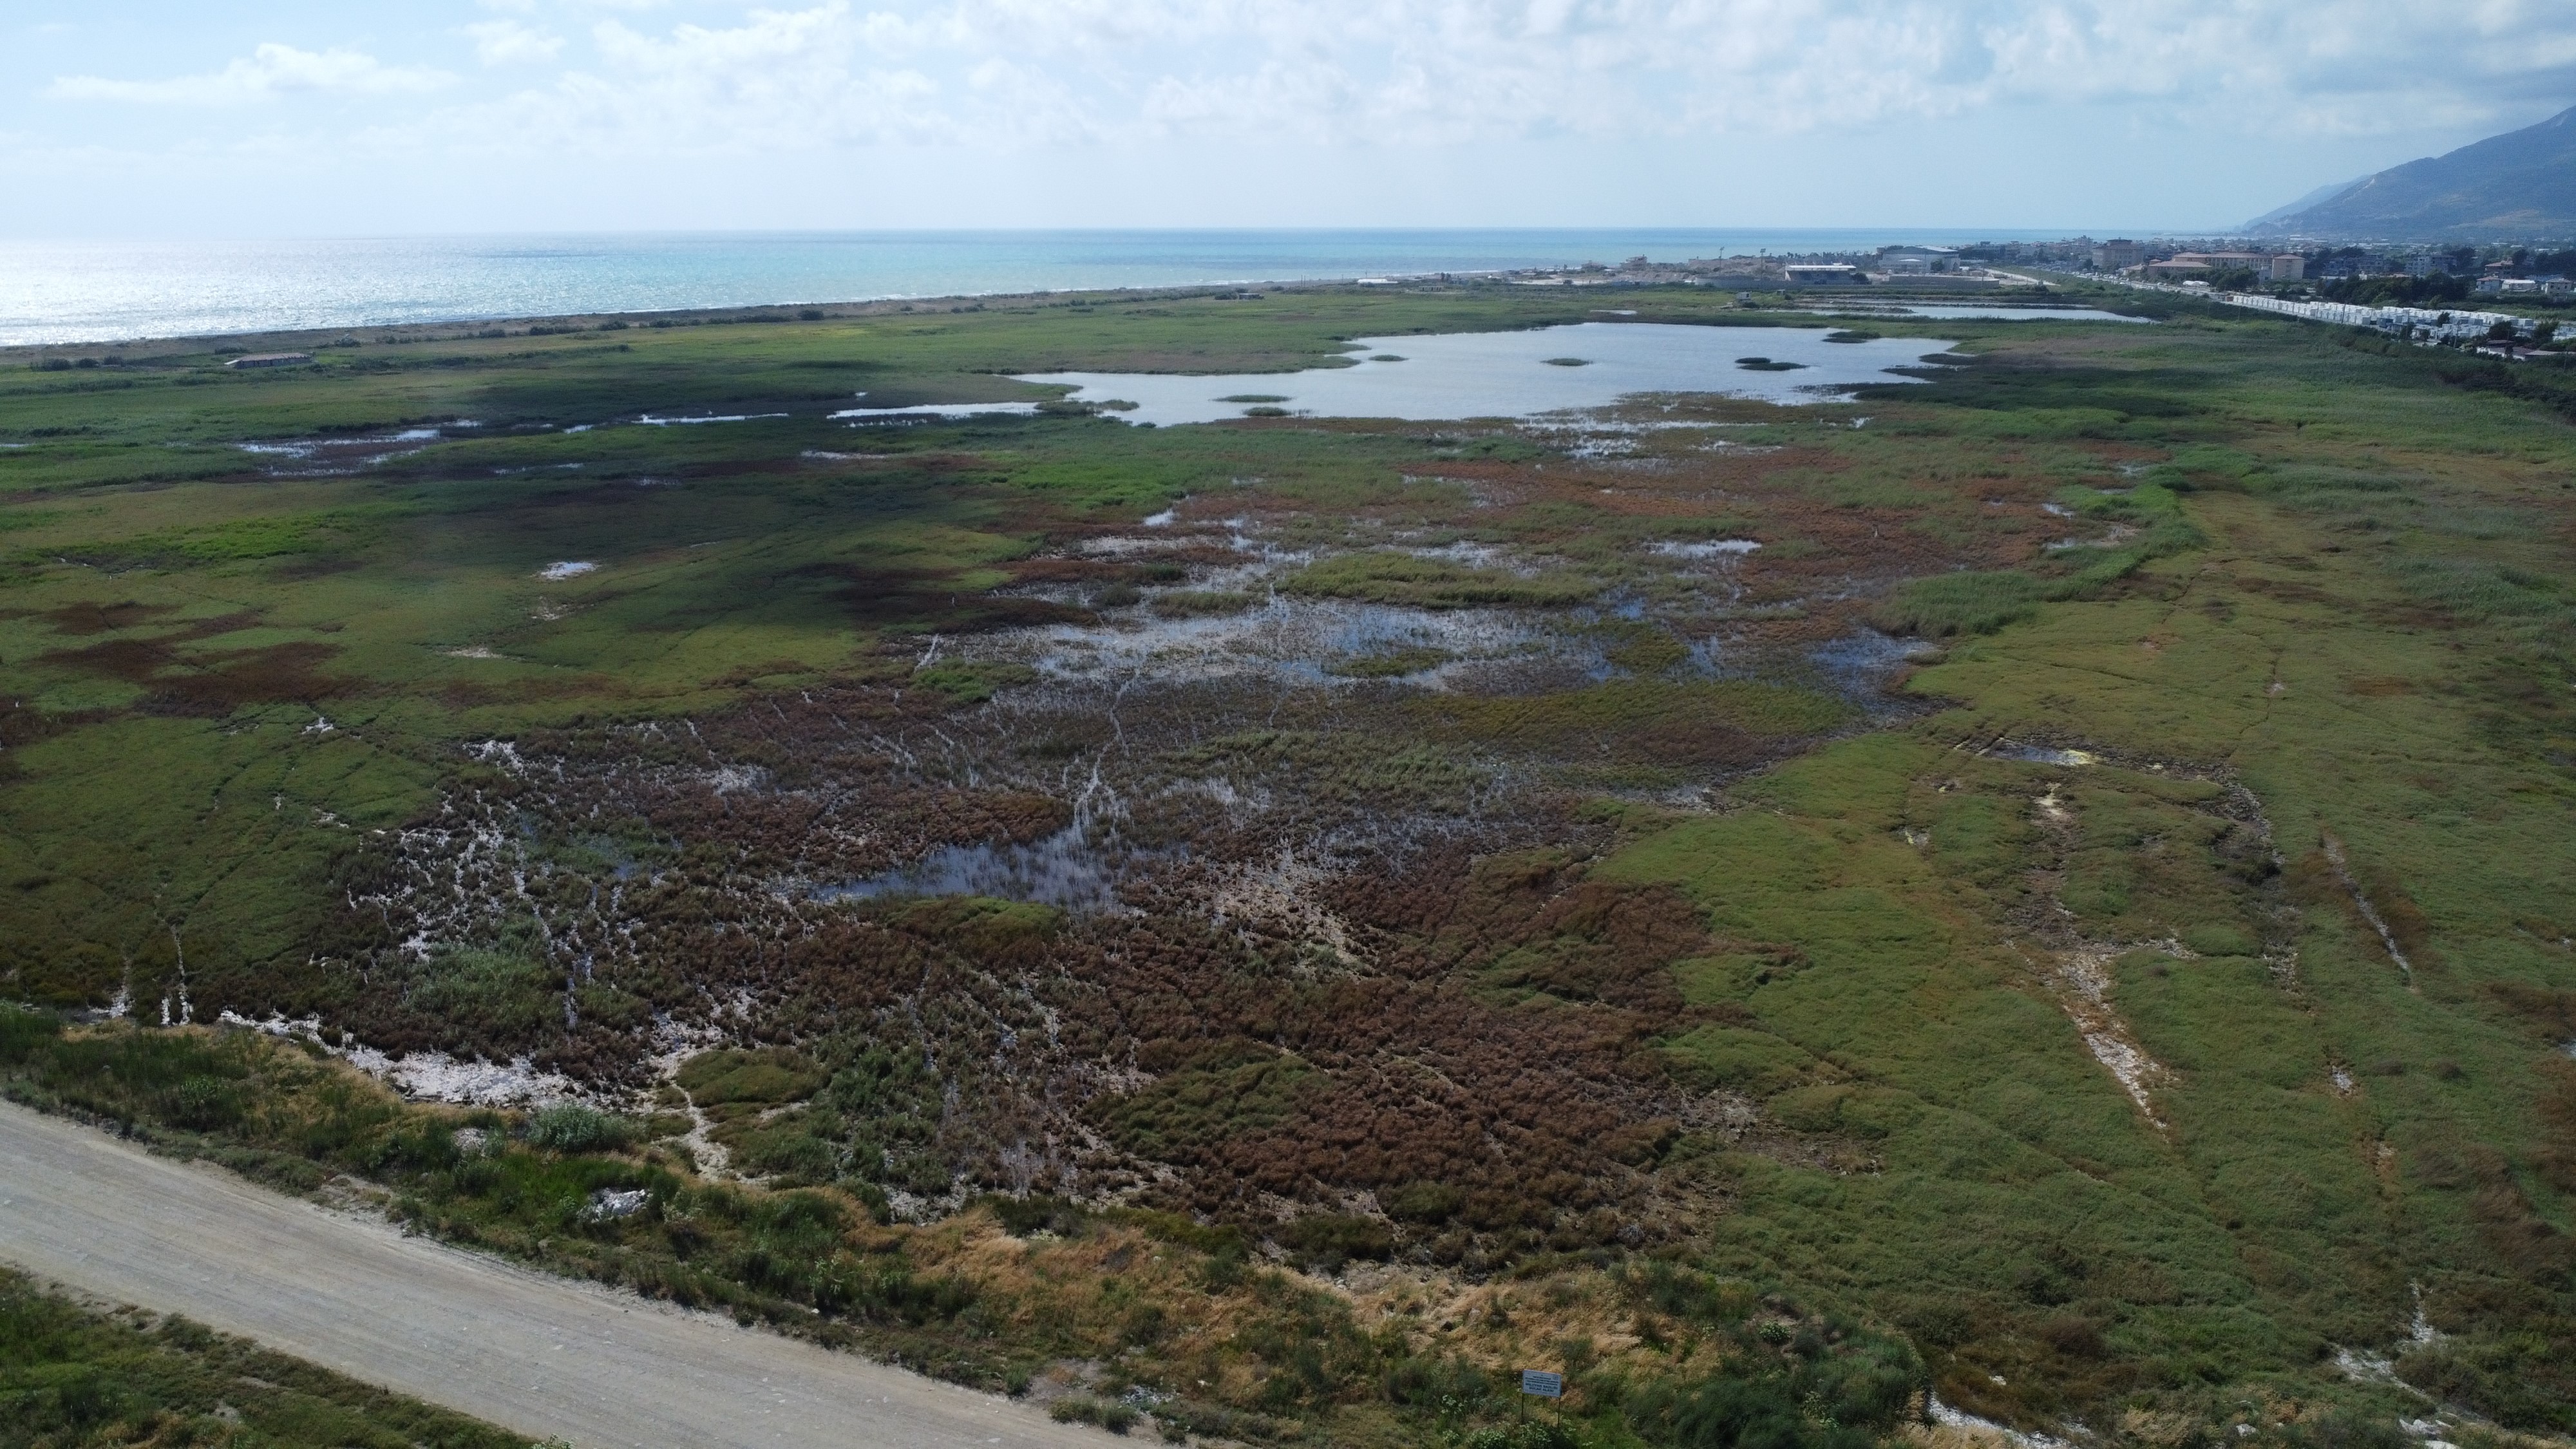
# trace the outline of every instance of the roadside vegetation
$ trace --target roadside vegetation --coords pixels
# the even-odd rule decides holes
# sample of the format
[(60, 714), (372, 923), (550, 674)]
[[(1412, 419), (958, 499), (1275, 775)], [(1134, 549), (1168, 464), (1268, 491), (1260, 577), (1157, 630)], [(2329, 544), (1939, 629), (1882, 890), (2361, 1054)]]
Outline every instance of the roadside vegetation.
[(277, 1446), (288, 1449), (515, 1449), (532, 1441), (353, 1381), (175, 1316), (160, 1317), (128, 1309), (105, 1311), (44, 1291), (21, 1275), (0, 1268), (0, 1445), (10, 1449), (78, 1449), (107, 1445)]
[[(2155, 327), (1943, 322), (1961, 358), (1839, 403), (1646, 398), (1579, 427), (1270, 418), (1152, 430), (1074, 412), (850, 427), (841, 405), (1042, 398), (1005, 371), (1312, 366), (1344, 337), (1580, 319), (1560, 300), (1459, 288), (1038, 306), (490, 338), (372, 336), (305, 371), (241, 379), (177, 348), (92, 370), (0, 374), (0, 950), (6, 1090), (298, 1190), (361, 1190), (424, 1231), (1019, 1394), (1128, 1432), (1275, 1442), (1831, 1446), (1923, 1433), (1932, 1400), (2014, 1426), (2157, 1446), (2377, 1445), (2430, 1414), (2453, 1443), (2574, 1431), (2576, 964), (2570, 957), (2574, 438), (2548, 384), (2158, 298)], [(1798, 325), (1706, 294), (1635, 292), (1640, 319)], [(1517, 1369), (1564, 1370), (1563, 1405), (1524, 1407)]]

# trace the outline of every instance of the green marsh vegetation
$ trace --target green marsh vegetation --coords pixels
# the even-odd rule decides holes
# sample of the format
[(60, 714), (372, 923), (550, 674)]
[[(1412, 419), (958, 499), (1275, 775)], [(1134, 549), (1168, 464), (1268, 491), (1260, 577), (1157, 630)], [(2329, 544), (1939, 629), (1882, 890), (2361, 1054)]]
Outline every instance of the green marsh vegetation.
[[(0, 371), (0, 741), (0, 956), (11, 1089), (295, 1186), (355, 1172), (428, 1230), (990, 1383), (1108, 1407), (1140, 1387), (1175, 1432), (1370, 1444), (1513, 1433), (1506, 1369), (1563, 1367), (1574, 1391), (1540, 1429), (1609, 1444), (1846, 1443), (1897, 1431), (1923, 1392), (1994, 1419), (2159, 1444), (2345, 1442), (2448, 1404), (2452, 1437), (2568, 1429), (2576, 1097), (2568, 633), (2576, 436), (2552, 400), (2447, 358), (2173, 304), (2157, 327), (1945, 322), (1970, 360), (1842, 404), (1646, 398), (1587, 429), (1281, 418), (1153, 430), (1065, 412), (855, 428), (824, 415), (846, 405), (1043, 399), (1007, 371), (1291, 368), (1335, 356), (1335, 338), (1580, 319), (1544, 299), (1468, 287), (1408, 295), (1284, 292), (1256, 315), (1185, 297), (332, 348), (315, 368), (244, 378), (175, 347), (99, 369)], [(585, 1088), (602, 1110), (404, 1103), (334, 1059), (344, 1036), (395, 1058), (515, 1060), (532, 1091)], [(1690, 294), (1636, 294), (1641, 320), (1775, 320)], [(882, 883), (935, 860), (958, 893), (924, 898)], [(309, 1030), (208, 1031), (220, 1011)]]

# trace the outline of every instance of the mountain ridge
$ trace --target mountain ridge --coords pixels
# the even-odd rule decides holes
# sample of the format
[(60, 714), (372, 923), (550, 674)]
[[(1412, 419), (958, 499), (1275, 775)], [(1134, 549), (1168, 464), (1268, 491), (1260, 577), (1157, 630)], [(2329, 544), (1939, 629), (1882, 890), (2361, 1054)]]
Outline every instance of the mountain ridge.
[(2268, 211), (2243, 223), (2239, 229), (2250, 233), (2263, 230), (2275, 223), (2317, 206), (2343, 194), (2359, 184), (2367, 177), (2341, 181), (2316, 188), (2291, 202)]
[(2576, 106), (2534, 125), (2481, 140), (2438, 156), (2422, 158), (2366, 176), (2318, 200), (2318, 192), (2248, 223), (2249, 232), (2429, 239), (2484, 239), (2576, 234)]

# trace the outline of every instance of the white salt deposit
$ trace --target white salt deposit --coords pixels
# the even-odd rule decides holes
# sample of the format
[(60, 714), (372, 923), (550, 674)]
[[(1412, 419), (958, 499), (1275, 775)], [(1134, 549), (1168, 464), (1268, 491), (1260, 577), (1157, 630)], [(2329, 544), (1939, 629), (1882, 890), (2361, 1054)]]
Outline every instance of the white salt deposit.
[(2023, 1449), (2068, 1449), (2068, 1441), (2042, 1433), (2026, 1433), (1969, 1413), (1942, 1402), (1935, 1396), (1927, 1396), (1927, 1410), (1934, 1422), (1944, 1427), (1964, 1432), (1974, 1437), (1997, 1439)]
[(524, 1056), (501, 1065), (482, 1060), (460, 1061), (444, 1052), (414, 1052), (396, 1061), (376, 1048), (359, 1046), (344, 1053), (348, 1062), (386, 1082), (408, 1098), (477, 1106), (538, 1106), (581, 1099), (579, 1086), (561, 1074), (538, 1071)]
[(1743, 556), (1763, 547), (1758, 541), (1742, 539), (1688, 542), (1660, 541), (1649, 545), (1647, 552), (1661, 556), (1694, 559), (1707, 559), (1725, 556)]
[(1037, 412), (1039, 404), (1034, 402), (992, 402), (994, 403), (924, 404), (894, 407), (854, 408), (837, 411), (828, 415), (831, 419), (864, 421), (919, 417), (959, 418), (982, 415), (1030, 416)]
[(2091, 766), (2099, 763), (2100, 756), (2088, 751), (2047, 747), (1999, 741), (1980, 752), (1984, 756), (2033, 763), (2073, 767)]
[(649, 1191), (639, 1188), (622, 1190), (610, 1188), (599, 1188), (591, 1194), (583, 1216), (595, 1221), (619, 1219), (631, 1216), (643, 1209), (649, 1201)]

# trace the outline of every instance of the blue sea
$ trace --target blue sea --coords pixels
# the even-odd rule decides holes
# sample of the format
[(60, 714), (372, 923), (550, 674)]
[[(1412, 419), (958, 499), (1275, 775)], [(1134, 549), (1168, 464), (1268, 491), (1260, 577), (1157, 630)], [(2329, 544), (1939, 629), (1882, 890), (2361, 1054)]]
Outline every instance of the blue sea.
[(2062, 233), (1985, 231), (1640, 229), (1636, 230), (1305, 230), (760, 233), (172, 241), (0, 241), (0, 345), (85, 343), (267, 331), (726, 307), (1484, 271), (1645, 257), (1661, 262), (1726, 255), (1856, 251), (1890, 244), (2049, 239)]

